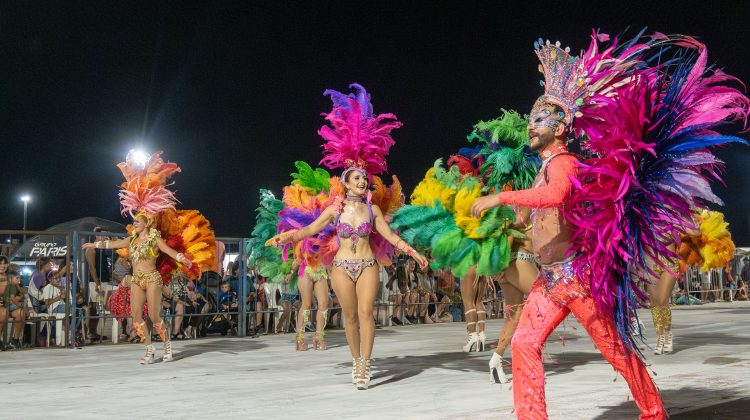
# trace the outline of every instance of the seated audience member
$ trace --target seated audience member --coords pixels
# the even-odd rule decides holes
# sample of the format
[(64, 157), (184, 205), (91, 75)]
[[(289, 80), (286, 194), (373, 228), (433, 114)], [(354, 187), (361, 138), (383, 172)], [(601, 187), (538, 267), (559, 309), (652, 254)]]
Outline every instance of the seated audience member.
[(66, 287), (58, 271), (50, 271), (48, 275), (48, 283), (44, 288), (42, 292), (43, 300), (48, 309), (48, 314), (57, 319), (55, 322), (54, 335), (56, 345), (61, 346), (64, 344), (63, 327), (63, 319), (66, 313), (67, 298), (65, 300), (65, 293)]
[(8, 276), (9, 266), (10, 266), (8, 258), (3, 255), (0, 255), (0, 351), (5, 351), (4, 337), (5, 337), (4, 333), (9, 315), (7, 307), (4, 305), (3, 294), (9, 283)]
[(13, 270), (9, 270), (7, 276), (9, 282), (5, 289), (3, 296), (3, 306), (7, 309), (9, 318), (14, 319), (12, 333), (6, 348), (11, 349), (22, 348), (22, 339), (25, 322), (28, 317), (28, 311), (24, 308), (25, 298), (25, 290), (21, 283), (20, 272)]

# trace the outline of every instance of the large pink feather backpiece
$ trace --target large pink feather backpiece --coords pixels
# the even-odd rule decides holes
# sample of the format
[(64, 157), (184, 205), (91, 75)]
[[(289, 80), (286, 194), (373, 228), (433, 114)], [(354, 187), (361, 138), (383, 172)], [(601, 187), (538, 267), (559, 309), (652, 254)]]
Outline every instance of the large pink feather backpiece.
[[(575, 228), (572, 251), (582, 251), (576, 263), (580, 275), (588, 284), (600, 310), (616, 319), (621, 337), (633, 345), (629, 329), (630, 319), (639, 301), (645, 299), (638, 282), (649, 281), (652, 261), (666, 269), (659, 256), (671, 260), (677, 256), (667, 247), (693, 226), (692, 211), (708, 202), (720, 203), (708, 184), (711, 179), (719, 179), (722, 163), (709, 151), (710, 147), (743, 140), (738, 137), (718, 134), (713, 128), (722, 123), (739, 120), (746, 124), (750, 101), (740, 90), (720, 83), (737, 79), (706, 67), (707, 48), (692, 37), (657, 34), (647, 39), (631, 41), (620, 49), (604, 48), (600, 54), (597, 44), (603, 37), (596, 37), (584, 57), (584, 65), (590, 69), (606, 69), (604, 75), (593, 72), (592, 82), (606, 80), (606, 88), (600, 92), (595, 90), (574, 122), (574, 128), (585, 133), (587, 140), (585, 145), (595, 157), (582, 164), (575, 182), (576, 187), (565, 212)], [(612, 54), (627, 59), (610, 67)], [(615, 69), (628, 69), (613, 76)]]

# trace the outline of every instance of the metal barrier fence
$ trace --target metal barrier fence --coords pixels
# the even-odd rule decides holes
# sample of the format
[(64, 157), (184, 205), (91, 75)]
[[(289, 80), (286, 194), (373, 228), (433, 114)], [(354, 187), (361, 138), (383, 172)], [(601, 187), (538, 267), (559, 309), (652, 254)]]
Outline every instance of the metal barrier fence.
[[(81, 247), (84, 242), (92, 242), (105, 233), (89, 231), (34, 231), (0, 230), (0, 237), (6, 240), (1, 252), (21, 267), (24, 283), (28, 284), (29, 296), (23, 304), (29, 315), (26, 319), (16, 319), (11, 316), (2, 322), (3, 330), (0, 339), (7, 344), (14, 328), (21, 322), (30, 329), (30, 342), (49, 346), (53, 328), (56, 342), (65, 346), (85, 344), (90, 332), (103, 338), (109, 322), (113, 342), (119, 342), (120, 325), (107, 306), (108, 298), (119, 286), (113, 281), (96, 290), (91, 273), (92, 268), (97, 269), (97, 262), (88, 261)], [(216, 238), (224, 244), (225, 254), (238, 262), (237, 276), (229, 281), (237, 281), (233, 288), (238, 294), (236, 310), (222, 311), (217, 304), (219, 284), (223, 279), (220, 273), (209, 272), (202, 275), (198, 282), (206, 302), (207, 311), (175, 311), (179, 302), (168, 298), (169, 309), (162, 314), (170, 324), (178, 319), (187, 320), (186, 324), (192, 326), (196, 336), (209, 329), (213, 322), (226, 322), (236, 335), (242, 337), (255, 332), (261, 322), (268, 332), (272, 324), (274, 329), (284, 308), (276, 301), (277, 288), (270, 287), (255, 291), (248, 272), (246, 248), (249, 238)], [(732, 300), (739, 280), (747, 282), (750, 277), (750, 264), (748, 255), (737, 255), (732, 263), (732, 277), (720, 269), (702, 272), (693, 267), (684, 276), (684, 294), (704, 301), (711, 300)], [(56, 258), (57, 270), (66, 270), (60, 293), (65, 295), (64, 310), (42, 312), (37, 302), (52, 295), (36, 288), (31, 278), (33, 263), (40, 257)], [(410, 308), (416, 308), (415, 313), (425, 313), (423, 305), (443, 305), (441, 302), (402, 302), (398, 304), (378, 299), (373, 315), (381, 325), (389, 325), (394, 316), (403, 324)], [(496, 296), (484, 300), (490, 307), (488, 320), (494, 315), (500, 317), (504, 312), (503, 300)], [(447, 308), (454, 318), (465, 321), (461, 302), (450, 302)], [(96, 257), (108, 259), (107, 264), (113, 267), (118, 261), (114, 250), (101, 250)], [(266, 305), (261, 308), (257, 307), (260, 292), (274, 294), (265, 298)], [(296, 308), (291, 308), (288, 323), (295, 325)], [(331, 318), (341, 310), (340, 306), (330, 306), (329, 311)], [(107, 237), (124, 237), (127, 235), (107, 232)], [(46, 329), (46, 336), (40, 338), (39, 332)], [(340, 315), (338, 325), (342, 327), (343, 321)], [(691, 299), (686, 299), (686, 304), (691, 304)], [(91, 332), (90, 326), (97, 329)]]

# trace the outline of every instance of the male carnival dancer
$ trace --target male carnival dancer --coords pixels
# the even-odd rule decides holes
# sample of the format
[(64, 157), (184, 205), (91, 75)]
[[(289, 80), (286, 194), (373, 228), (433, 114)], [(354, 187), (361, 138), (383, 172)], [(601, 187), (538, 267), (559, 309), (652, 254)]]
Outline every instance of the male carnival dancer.
[(488, 209), (502, 205), (532, 208), (530, 237), (535, 257), (540, 266), (539, 276), (527, 298), (516, 333), (512, 341), (512, 372), (515, 411), (519, 419), (546, 419), (545, 382), (541, 351), (549, 336), (571, 311), (591, 337), (599, 350), (611, 365), (624, 377), (641, 412), (641, 419), (661, 419), (666, 417), (660, 395), (643, 362), (619, 337), (613, 317), (601, 316), (587, 285), (574, 273), (573, 256), (569, 252), (573, 230), (567, 221), (563, 210), (573, 190), (573, 178), (577, 172), (578, 158), (569, 152), (566, 146), (572, 128), (571, 124), (577, 110), (569, 100), (575, 100), (565, 89), (569, 87), (566, 65), (574, 66), (569, 54), (555, 45), (536, 45), (545, 75), (545, 93), (536, 101), (531, 112), (528, 128), (531, 150), (538, 152), (543, 162), (532, 188), (527, 190), (509, 191), (477, 199), (471, 208), (475, 218)]

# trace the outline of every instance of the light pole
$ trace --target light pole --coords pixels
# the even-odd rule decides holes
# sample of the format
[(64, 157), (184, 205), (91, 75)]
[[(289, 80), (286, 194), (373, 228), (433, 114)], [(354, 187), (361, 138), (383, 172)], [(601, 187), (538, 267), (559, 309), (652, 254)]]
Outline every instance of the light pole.
[(24, 232), (27, 228), (27, 212), (28, 204), (31, 199), (30, 195), (26, 194), (25, 194), (20, 197), (20, 199), (24, 205), (23, 226), (23, 228)]

